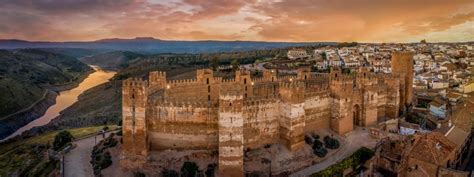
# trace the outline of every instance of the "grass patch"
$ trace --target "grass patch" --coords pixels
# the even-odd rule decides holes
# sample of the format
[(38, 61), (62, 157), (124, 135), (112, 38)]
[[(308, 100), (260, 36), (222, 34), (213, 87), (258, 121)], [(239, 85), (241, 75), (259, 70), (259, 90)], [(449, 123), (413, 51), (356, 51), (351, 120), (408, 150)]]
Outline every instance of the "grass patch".
[[(56, 131), (41, 135), (20, 140), (0, 145), (0, 176), (10, 176), (14, 175), (25, 176), (49, 176), (49, 174), (58, 168), (58, 161), (52, 160), (47, 160), (46, 152), (53, 142), (55, 137), (60, 131)], [(92, 135), (106, 127), (104, 126), (97, 126), (93, 127), (89, 127), (70, 129), (67, 130), (77, 139)], [(109, 129), (116, 129), (117, 125), (108, 125)]]
[(335, 177), (333, 176), (341, 177), (343, 176), (344, 170), (351, 168), (356, 169), (360, 165), (364, 163), (368, 160), (373, 156), (375, 152), (372, 150), (365, 147), (362, 147), (355, 152), (350, 156), (346, 158), (340, 162), (329, 167), (322, 171), (312, 174), (311, 177)]
[[(16, 147), (24, 145), (45, 145), (49, 143), (51, 144), (54, 140), (55, 136), (61, 131), (56, 131), (52, 132), (37, 136), (28, 138), (1, 145), (0, 146), (0, 156), (6, 152)], [(97, 132), (103, 129), (106, 126), (95, 126), (93, 127), (85, 127), (81, 128), (67, 129), (74, 137), (76, 139), (84, 137), (95, 134)], [(119, 126), (113, 125), (108, 125), (109, 129), (115, 129)]]

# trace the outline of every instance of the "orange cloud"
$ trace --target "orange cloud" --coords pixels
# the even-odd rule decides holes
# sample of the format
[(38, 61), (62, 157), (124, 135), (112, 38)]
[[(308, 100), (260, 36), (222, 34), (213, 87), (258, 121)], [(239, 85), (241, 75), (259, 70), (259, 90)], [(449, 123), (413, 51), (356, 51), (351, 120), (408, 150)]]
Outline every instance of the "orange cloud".
[(0, 5), (0, 38), (16, 38), (32, 40), (52, 40), (56, 41), (77, 40), (91, 40), (116, 37), (131, 38), (138, 36), (150, 36), (163, 39), (186, 40), (257, 40), (280, 41), (355, 41), (398, 42), (417, 41), (421, 38), (452, 41), (465, 40), (474, 40), (471, 35), (465, 36), (464, 31), (474, 31), (471, 24), (474, 20), (474, 3), (470, 0), (345, 0), (278, 0), (221, 0), (217, 1), (201, 0), (80, 0), (76, 1), (52, 0), (9, 0)]

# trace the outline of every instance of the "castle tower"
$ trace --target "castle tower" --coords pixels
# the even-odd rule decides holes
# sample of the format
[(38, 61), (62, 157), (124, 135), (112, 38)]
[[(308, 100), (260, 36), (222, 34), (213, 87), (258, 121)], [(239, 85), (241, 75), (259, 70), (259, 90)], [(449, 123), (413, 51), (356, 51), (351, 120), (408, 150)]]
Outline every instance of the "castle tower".
[(284, 82), (280, 83), (279, 89), (280, 97), (282, 102), (280, 105), (280, 137), (285, 143), (289, 150), (294, 151), (300, 148), (304, 145), (304, 138), (305, 116), (304, 103), (305, 83), (302, 81), (292, 81), (288, 82)]
[(400, 89), (400, 111), (402, 112), (406, 112), (408, 108), (412, 105), (413, 93), (413, 53), (409, 52), (393, 52), (392, 55), (391, 61), (391, 65), (392, 73), (400, 76), (400, 77), (404, 79), (400, 81), (401, 86)]
[(147, 90), (148, 82), (141, 79), (134, 78), (132, 79), (128, 79), (123, 82), (122, 95), (122, 114), (123, 150), (123, 157), (121, 161), (123, 167), (137, 168), (146, 163), (146, 158), (148, 153), (147, 130), (147, 125), (145, 113), (147, 101)]
[(339, 69), (332, 69), (330, 75), (330, 91), (332, 99), (331, 104), (331, 129), (340, 134), (345, 134), (353, 130), (354, 124), (361, 124), (361, 105), (357, 104), (353, 105), (352, 95), (354, 95), (353, 91), (354, 83), (354, 79), (352, 76), (348, 76), (341, 73)]
[(152, 89), (162, 89), (166, 87), (166, 72), (156, 71), (154, 71), (149, 73), (149, 87)]
[[(356, 114), (355, 109), (357, 109), (357, 104), (359, 104), (361, 109), (361, 121), (360, 125), (365, 127), (372, 126), (377, 124), (377, 120), (378, 112), (377, 114), (378, 99), (378, 95), (377, 82), (378, 80), (374, 74), (369, 72), (368, 68), (361, 68), (357, 76), (356, 81), (355, 90), (357, 92), (361, 95), (359, 103), (353, 103), (353, 118)], [(352, 96), (357, 96), (356, 94)]]
[(243, 92), (244, 98), (246, 98), (254, 93), (252, 88), (253, 87), (251, 78), (250, 74), (251, 75), (249, 71), (243, 70), (237, 70), (235, 74), (235, 82), (239, 83), (243, 85)]
[(270, 81), (272, 82), (277, 81), (277, 71), (272, 69), (273, 70), (267, 70), (263, 71), (263, 79), (266, 81)]
[(219, 173), (218, 171), (219, 176), (238, 177), (243, 177), (244, 175), (243, 163), (244, 153), (243, 146), (244, 142), (243, 135), (243, 114), (242, 110), (244, 97), (241, 90), (242, 84), (233, 84), (221, 87), (219, 98), (218, 126), (219, 138), (218, 146), (219, 156), (218, 165)]
[(306, 80), (310, 78), (311, 76), (311, 72), (310, 68), (299, 68), (297, 71), (297, 79), (300, 80)]
[(392, 75), (391, 76), (387, 76), (385, 80), (384, 81), (387, 86), (388, 86), (387, 91), (387, 102), (385, 106), (385, 114), (388, 119), (394, 119), (399, 117), (400, 105), (400, 98), (401, 94), (399, 90), (400, 90), (400, 79), (402, 78)]
[(210, 69), (200, 69), (196, 71), (197, 82), (198, 81), (200, 83), (210, 84), (212, 79), (213, 79), (213, 71)]

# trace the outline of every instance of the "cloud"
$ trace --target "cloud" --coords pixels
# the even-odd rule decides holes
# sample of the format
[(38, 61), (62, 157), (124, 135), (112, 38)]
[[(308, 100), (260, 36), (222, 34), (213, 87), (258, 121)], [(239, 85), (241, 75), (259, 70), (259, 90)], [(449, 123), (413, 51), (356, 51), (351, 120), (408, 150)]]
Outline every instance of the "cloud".
[(80, 13), (84, 13), (94, 11), (110, 11), (114, 10), (118, 11), (123, 10), (130, 7), (142, 4), (145, 1), (137, 0), (3, 0), (6, 2), (0, 3), (0, 8), (5, 7), (11, 8), (15, 8), (32, 11), (44, 14), (59, 14)]
[(463, 6), (472, 6), (473, 1), (456, 0), (447, 2), (440, 0), (425, 1), (421, 0), (380, 0), (376, 1), (366, 0), (333, 0), (329, 1), (325, 0), (308, 1), (304, 0), (283, 0), (275, 2), (263, 2), (252, 6), (255, 10), (270, 17), (268, 20), (257, 23), (253, 28), (259, 30), (258, 32), (265, 40), (285, 40), (284, 34), (290, 37), (286, 39), (294, 41), (312, 41), (316, 40), (333, 41), (345, 41), (349, 40), (366, 41), (379, 41), (387, 39), (397, 41), (401, 39), (397, 37), (407, 37), (425, 30), (434, 31), (441, 31), (453, 26), (472, 20), (471, 14), (467, 16), (461, 15), (456, 15)]
[[(428, 37), (439, 40), (459, 40), (464, 33), (459, 30), (471, 27), (467, 25), (474, 21), (474, 2), (467, 0), (355, 0), (223, 0), (216, 1), (201, 0), (0, 0), (0, 38), (17, 38), (33, 40), (52, 40), (56, 41), (75, 40), (94, 40), (100, 38), (149, 36), (165, 39), (204, 40), (208, 39), (229, 40), (307, 41), (360, 41), (397, 42), (418, 41), (420, 37)], [(468, 35), (464, 40), (473, 40), (472, 35)]]

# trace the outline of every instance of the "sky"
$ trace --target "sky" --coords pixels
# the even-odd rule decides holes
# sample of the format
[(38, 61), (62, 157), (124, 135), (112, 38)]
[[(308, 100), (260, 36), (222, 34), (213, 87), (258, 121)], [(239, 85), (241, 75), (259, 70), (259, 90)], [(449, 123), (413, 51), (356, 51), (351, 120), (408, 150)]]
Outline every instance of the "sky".
[(0, 0), (0, 39), (20, 39), (34, 41), (88, 41), (109, 38), (153, 37), (165, 40), (243, 40), (258, 41), (319, 42), (326, 41), (341, 42), (345, 41), (370, 42), (417, 42), (424, 38), (429, 42), (449, 42), (474, 41), (474, 0), (468, 0)]

